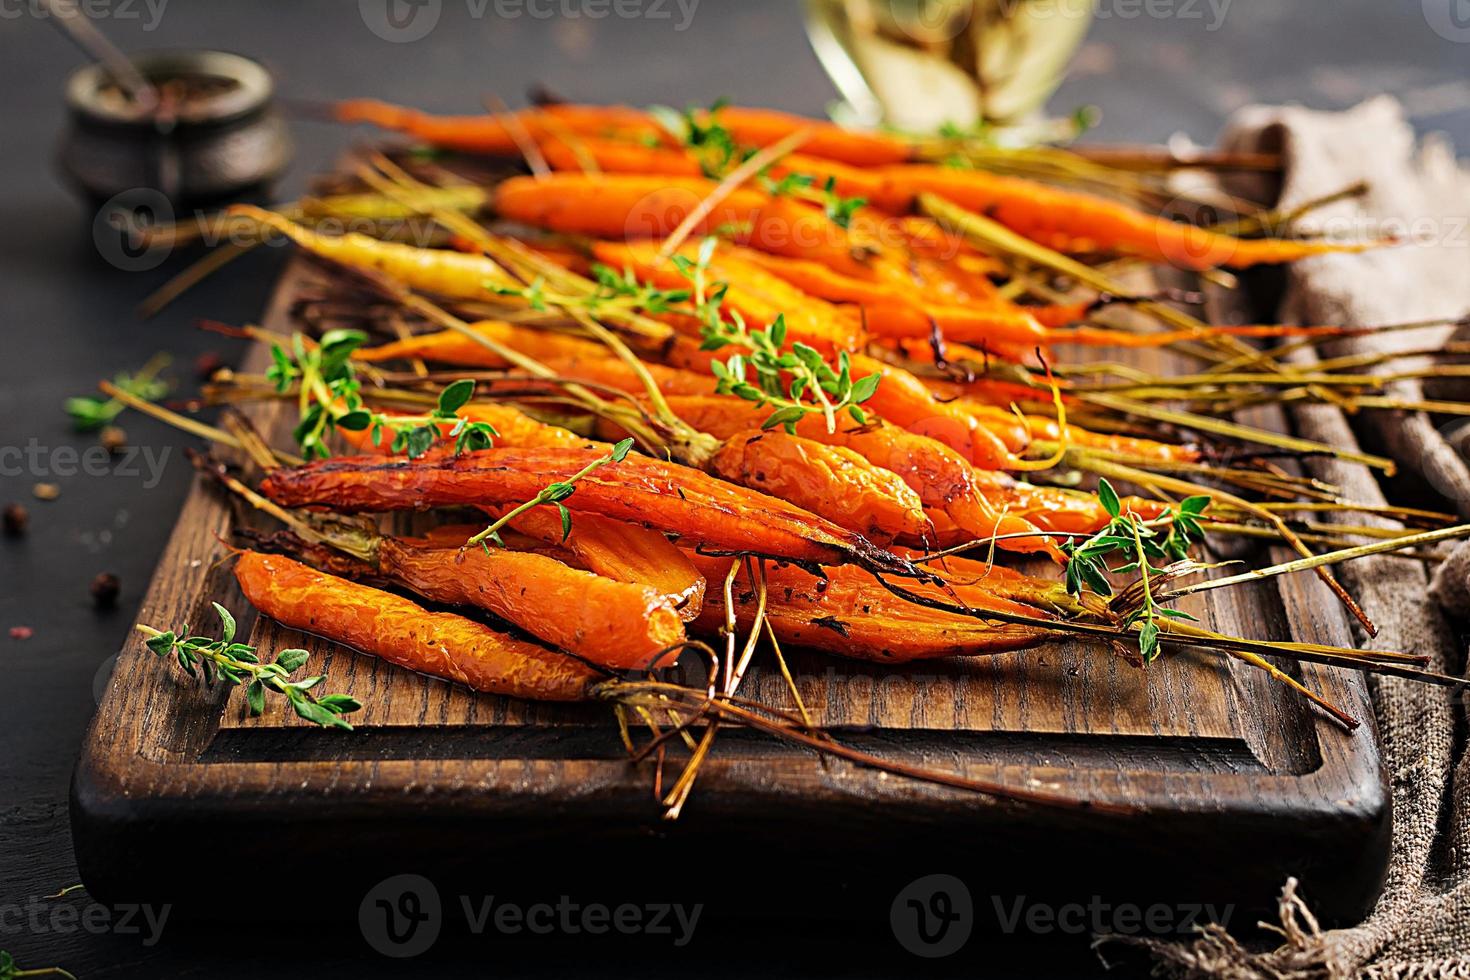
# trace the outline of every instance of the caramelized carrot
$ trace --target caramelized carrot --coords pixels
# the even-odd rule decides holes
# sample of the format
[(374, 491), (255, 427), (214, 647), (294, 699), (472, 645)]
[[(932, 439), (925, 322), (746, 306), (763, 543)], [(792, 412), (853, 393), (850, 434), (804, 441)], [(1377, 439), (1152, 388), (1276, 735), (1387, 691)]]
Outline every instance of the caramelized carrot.
[[(814, 416), (798, 422), (798, 433), (808, 439), (853, 450), (874, 465), (897, 475), (918, 494), (924, 506), (948, 515), (969, 541), (997, 534), (1031, 535), (1000, 540), (1001, 548), (1019, 552), (1044, 551), (1061, 560), (1061, 553), (1041, 533), (1043, 529), (1011, 513), (1013, 482), (1003, 474), (977, 470), (963, 455), (938, 440), (877, 421), (865, 426), (839, 425), (836, 432), (828, 433), (822, 421)], [(760, 423), (767, 413), (731, 396), (672, 397), (668, 399), (671, 409), (692, 426), (721, 438), (730, 438)], [(1106, 515), (1099, 505), (1096, 509), (1106, 524)], [(1026, 501), (1035, 510), (1035, 500)]]
[[(497, 445), (527, 447), (588, 446), (588, 440), (564, 428), (539, 422), (512, 406), (483, 403), (462, 406), (456, 414), (465, 421), (489, 423), (496, 430), (494, 441)], [(375, 446), (369, 431), (338, 430), (346, 442), (361, 452), (374, 452), (393, 455), (388, 437)], [(452, 443), (454, 439), (452, 432), (456, 423), (445, 421), (437, 424), (441, 442)], [(384, 412), (390, 416), (396, 413)]]
[(1025, 179), (969, 170), (916, 165), (890, 168), (884, 171), (884, 188), (874, 202), (890, 211), (909, 211), (918, 193), (931, 192), (971, 211), (984, 213), (1020, 234), (1053, 249), (1075, 253), (1099, 251), (1120, 252), (1197, 271), (1223, 266), (1242, 268), (1260, 264), (1278, 264), (1324, 254), (1363, 251), (1376, 245), (1271, 239), (1245, 240), (1139, 212), (1125, 205), (1085, 193), (1056, 188)]
[[(515, 177), (502, 182), (495, 190), (494, 209), (506, 219), (549, 230), (607, 238), (661, 238), (670, 235), (700, 203), (714, 191), (717, 185), (706, 179), (658, 175), (554, 173), (543, 178)], [(716, 206), (695, 231), (706, 232), (722, 227), (750, 224), (768, 200), (767, 195), (749, 188), (737, 188)]]
[[(864, 571), (850, 568), (829, 569), (825, 583), (797, 568), (768, 567), (766, 617), (780, 642), (826, 651), (843, 657), (893, 663), (944, 657), (994, 654), (1031, 647), (1048, 640), (1048, 631), (1037, 627), (989, 624), (974, 618), (927, 608), (893, 596)], [(971, 607), (1043, 619), (1050, 618), (1046, 612), (971, 588), (964, 595)], [(743, 567), (736, 576), (733, 592), (738, 626), (748, 628), (753, 624), (757, 595)], [(714, 589), (704, 612), (694, 627), (713, 634), (725, 626), (724, 594)], [(723, 581), (730, 571), (731, 559), (690, 555), (712, 581)], [(953, 600), (930, 587), (916, 585), (912, 588), (948, 601)]]
[[(458, 551), (434, 546), (432, 540), (384, 538), (378, 550), (379, 568), (386, 575), (433, 601), (483, 608), (553, 646), (575, 653), (598, 665), (614, 669), (640, 669), (667, 665), (677, 659), (677, 652), (669, 649), (685, 638), (680, 617), (662, 594), (652, 587), (627, 583), (566, 566), (557, 560), (534, 553), (473, 548)], [(461, 545), (478, 529), (466, 529), (456, 544)]]
[(864, 355), (852, 357), (852, 370), (855, 377), (878, 373), (882, 378), (873, 396), (866, 405), (887, 421), (920, 435), (930, 436), (963, 454), (976, 466), (987, 469), (1003, 469), (1015, 462), (1004, 443), (982, 426), (967, 412), (952, 403), (940, 401), (913, 373)]
[[(889, 572), (912, 575), (912, 569), (858, 535), (783, 501), (723, 482), (703, 472), (641, 455), (633, 455), (585, 476), (565, 505), (574, 510), (649, 526), (716, 549), (745, 552), (793, 561), (836, 565), (851, 561)], [(426, 457), (410, 462), (351, 457), (274, 470), (263, 480), (262, 493), (282, 506), (326, 505), (345, 511), (385, 511), (488, 504), (513, 504), (532, 499), (547, 483), (567, 479), (603, 457), (598, 449), (528, 449), (496, 448), (457, 456)]]
[[(910, 156), (907, 144), (897, 137), (846, 130), (836, 125), (765, 109), (723, 107), (716, 114), (716, 119), (742, 147), (763, 147), (804, 129), (812, 133), (802, 148), (807, 155), (859, 166), (872, 166), (900, 162)], [(497, 115), (439, 116), (374, 100), (362, 99), (337, 103), (333, 111), (338, 122), (363, 122), (408, 135), (435, 146), (467, 152), (518, 156), (519, 148), (505, 117)], [(645, 112), (624, 106), (557, 104), (513, 113), (515, 121), (536, 140), (562, 131), (589, 137), (619, 137), (632, 140), (668, 142), (672, 137)]]
[(589, 687), (601, 678), (597, 671), (569, 655), (512, 637), (460, 616), (428, 611), (407, 599), (323, 573), (283, 556), (244, 552), (235, 566), (235, 576), (246, 598), (261, 612), (288, 627), (317, 634), (406, 668), (459, 683), (478, 691), (537, 700), (572, 701), (585, 699)]
[(841, 446), (830, 446), (779, 431), (752, 430), (732, 435), (711, 461), (710, 470), (721, 478), (771, 495), (819, 513), (835, 523), (882, 545), (898, 538), (920, 541), (928, 527), (918, 495), (894, 473), (875, 466), (858, 454)]
[[(510, 526), (515, 530), (545, 543), (569, 550), (579, 565), (606, 578), (650, 587), (673, 606), (686, 623), (700, 614), (706, 590), (706, 581), (684, 554), (659, 531), (586, 513), (578, 514), (569, 537), (565, 535), (558, 513), (546, 508), (533, 508), (512, 519)], [(500, 510), (491, 508), (492, 515), (500, 517)]]
[[(725, 303), (740, 314), (752, 327), (763, 328), (771, 324), (778, 315), (784, 317), (788, 338), (793, 342), (802, 342), (826, 352), (855, 349), (862, 341), (861, 325), (841, 315), (836, 308), (822, 300), (811, 296), (747, 258), (743, 252), (717, 248), (711, 257), (707, 270), (708, 283), (727, 283)], [(597, 242), (593, 248), (598, 260), (614, 268), (631, 270), (638, 279), (665, 289), (688, 288), (690, 282), (673, 263), (656, 263), (659, 247), (649, 242)], [(697, 253), (696, 246), (686, 246), (680, 253), (692, 259)]]

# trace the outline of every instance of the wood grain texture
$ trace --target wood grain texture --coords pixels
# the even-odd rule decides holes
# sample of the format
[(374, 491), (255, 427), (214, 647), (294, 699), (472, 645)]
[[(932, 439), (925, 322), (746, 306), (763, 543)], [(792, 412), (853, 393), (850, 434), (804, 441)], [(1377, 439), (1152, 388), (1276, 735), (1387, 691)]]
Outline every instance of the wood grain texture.
[[(797, 688), (820, 722), (846, 741), (899, 759), (1017, 786), (1049, 788), (1077, 801), (1077, 809), (1036, 809), (886, 776), (738, 732), (724, 731), (683, 819), (672, 827), (659, 821), (651, 767), (627, 763), (607, 708), (544, 705), (480, 696), (261, 620), (250, 639), (266, 651), (302, 645), (330, 690), (352, 693), (366, 705), (352, 734), (315, 729), (273, 704), (262, 718), (247, 718), (241, 691), (206, 693), (129, 640), (89, 735), (73, 788), (73, 818), (79, 866), (93, 895), (201, 900), (243, 888), (148, 861), (143, 845), (161, 835), (277, 833), (301, 860), (353, 861), (333, 900), (350, 910), (366, 882), (420, 867), (449, 878), (491, 865), (500, 879), (532, 890), (549, 870), (587, 890), (628, 885), (615, 868), (572, 859), (594, 847), (620, 856), (619, 867), (688, 867), (712, 854), (780, 852), (779, 873), (821, 883), (826, 913), (872, 915), (907, 878), (932, 870), (983, 875), (999, 893), (1129, 896), (1268, 903), (1287, 875), (1300, 875), (1328, 915), (1352, 915), (1373, 898), (1384, 870), (1388, 819), (1383, 775), (1364, 682), (1358, 674), (1306, 665), (1302, 680), (1366, 723), (1357, 735), (1341, 733), (1259, 672), (1213, 655), (1177, 650), (1143, 671), (1096, 645), (1079, 643), (990, 657), (891, 668), (794, 652)], [(210, 600), (244, 611), (220, 544), (247, 515), (201, 483), (190, 494), (139, 617), (157, 626), (212, 623)], [(1189, 598), (1183, 606), (1214, 629), (1253, 637), (1353, 645), (1345, 613), (1316, 578), (1298, 576)], [(752, 911), (747, 891), (770, 913), (810, 904), (742, 877), (717, 890), (741, 915)], [(289, 331), (288, 311), (309, 271), (298, 261), (277, 291), (265, 323)], [(778, 673), (755, 669), (746, 693), (776, 705), (790, 700)], [(290, 425), (269, 405), (255, 413), (262, 430), (280, 439)], [(702, 880), (689, 885), (706, 902), (713, 888)], [(244, 370), (260, 369), (266, 352), (257, 349)], [(1088, 805), (1103, 803), (1122, 809), (1106, 816)]]

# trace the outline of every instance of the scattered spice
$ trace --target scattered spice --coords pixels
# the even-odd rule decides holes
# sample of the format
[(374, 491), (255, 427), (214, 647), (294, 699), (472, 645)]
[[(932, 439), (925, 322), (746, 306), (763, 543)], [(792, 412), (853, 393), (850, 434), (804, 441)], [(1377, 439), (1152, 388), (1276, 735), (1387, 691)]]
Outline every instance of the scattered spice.
[(37, 482), (32, 489), (33, 495), (38, 499), (44, 501), (51, 501), (56, 499), (60, 496), (61, 490), (58, 484), (42, 482)]
[(3, 527), (6, 536), (17, 537), (24, 535), (28, 529), (29, 521), (29, 512), (23, 505), (17, 502), (11, 502), (6, 505), (3, 511)]
[(100, 608), (109, 608), (115, 605), (120, 591), (120, 581), (117, 576), (111, 573), (99, 573), (91, 582), (89, 589), (95, 603)]
[(127, 433), (121, 427), (110, 425), (103, 428), (99, 434), (99, 443), (111, 453), (115, 454), (127, 446), (128, 438)]
[(34, 634), (33, 629), (27, 626), (15, 626), (10, 628), (9, 633), (10, 638), (14, 640), (22, 641), (30, 639)]

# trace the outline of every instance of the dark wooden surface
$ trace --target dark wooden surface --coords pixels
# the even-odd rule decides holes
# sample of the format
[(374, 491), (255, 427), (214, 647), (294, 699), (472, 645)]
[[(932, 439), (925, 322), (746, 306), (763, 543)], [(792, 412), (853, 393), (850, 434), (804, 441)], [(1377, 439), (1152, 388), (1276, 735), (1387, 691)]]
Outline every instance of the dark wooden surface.
[[(133, 304), (191, 258), (177, 255), (158, 269), (124, 270), (104, 261), (91, 241), (91, 212), (74, 201), (51, 172), (51, 152), (62, 125), (60, 88), (77, 55), (50, 26), (11, 7), (0, 26), (5, 136), (0, 145), (0, 260), (0, 448), (40, 447), (39, 463), (0, 473), (0, 498), (28, 503), (33, 526), (26, 539), (0, 541), (0, 789), (0, 903), (11, 909), (77, 881), (65, 797), (98, 685), (132, 622), (192, 481), (180, 449), (191, 441), (143, 419), (124, 420), (132, 440), (163, 459), (157, 478), (113, 468), (104, 475), (56, 473), (52, 453), (93, 444), (70, 431), (58, 402), (164, 347), (176, 353), (185, 391), (195, 355), (214, 351), (232, 363), (243, 347), (187, 329), (197, 315), (237, 321), (253, 318), (284, 255), (273, 249), (243, 261), (153, 323), (140, 325), (129, 313)], [(656, 24), (465, 17), (465, 5), (448, 1), (440, 30), (420, 44), (390, 45), (364, 31), (354, 4), (328, 0), (249, 3), (169, 3), (162, 18), (117, 16), (101, 25), (128, 49), (213, 44), (262, 58), (279, 74), (283, 94), (302, 100), (375, 94), (448, 111), (474, 109), (482, 91), (498, 91), (514, 104), (528, 78), (576, 96), (653, 101), (707, 101), (721, 95), (818, 114), (833, 93), (799, 35), (796, 5), (782, 0), (704, 0), (688, 31), (677, 34)], [(1052, 105), (1061, 113), (1086, 101), (1105, 106), (1100, 136), (1114, 140), (1162, 140), (1178, 130), (1207, 142), (1230, 110), (1250, 100), (1296, 100), (1331, 109), (1386, 90), (1402, 97), (1420, 130), (1447, 128), (1463, 147), (1470, 142), (1463, 46), (1430, 31), (1417, 5), (1341, 0), (1326, 17), (1316, 4), (1233, 4), (1219, 30), (1200, 20), (1111, 17), (1096, 23), (1074, 73)], [(963, 957), (922, 961), (899, 949), (889, 930), (825, 929), (806, 918), (783, 932), (780, 956), (737, 937), (714, 955), (680, 956), (662, 947), (575, 943), (563, 936), (526, 943), (497, 942), (490, 953), (498, 976), (638, 972), (640, 976), (747, 976), (755, 963), (770, 976), (931, 974), (975, 975), (977, 958), (988, 976), (1101, 972), (1083, 934), (1029, 933), (973, 939)], [(83, 977), (286, 976), (348, 977), (398, 975), (403, 967), (368, 950), (354, 929), (297, 943), (289, 956), (171, 921), (160, 943), (144, 946), (137, 935), (34, 926), (8, 917), (0, 942), (24, 963), (61, 963)], [(219, 846), (207, 838), (152, 841), (148, 850), (156, 864), (229, 878), (251, 868), (281, 876), (265, 837)], [(346, 138), (337, 127), (296, 120), (298, 156), (281, 196), (299, 193), (304, 175), (328, 166)], [(440, 977), (484, 974), (487, 944), (477, 940), (427, 962)], [(93, 610), (85, 587), (102, 570), (121, 575), (122, 598), (112, 610)], [(878, 833), (859, 856), (899, 854), (919, 870), (949, 867), (906, 853), (911, 840)], [(44, 478), (61, 484), (62, 498), (46, 505), (30, 500), (30, 485)], [(972, 884), (986, 918), (991, 887), (983, 873)], [(9, 640), (5, 628), (33, 627), (31, 640)], [(1232, 922), (1251, 935), (1249, 915)]]

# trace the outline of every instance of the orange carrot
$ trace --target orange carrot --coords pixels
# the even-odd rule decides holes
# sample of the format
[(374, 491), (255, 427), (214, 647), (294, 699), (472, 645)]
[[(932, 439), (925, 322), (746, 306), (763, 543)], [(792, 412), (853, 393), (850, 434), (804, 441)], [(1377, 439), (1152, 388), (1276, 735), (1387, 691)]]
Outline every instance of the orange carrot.
[[(988, 655), (1026, 648), (1046, 641), (1050, 637), (1046, 628), (991, 624), (975, 618), (932, 609), (898, 598), (860, 569), (831, 568), (824, 582), (797, 568), (767, 568), (766, 619), (781, 642), (825, 651), (843, 657), (894, 663), (953, 656)], [(1042, 610), (985, 593), (981, 587), (968, 588), (963, 598), (974, 609), (1001, 612), (1044, 620), (1052, 617)], [(737, 572), (733, 591), (738, 625), (745, 630), (753, 624), (757, 594), (744, 568)], [(724, 592), (712, 591), (710, 600), (695, 627), (712, 634), (725, 626)], [(708, 578), (721, 582), (729, 573), (732, 559), (691, 554)], [(944, 602), (953, 599), (930, 586), (906, 586)]]
[(858, 532), (870, 540), (883, 545), (897, 538), (920, 541), (928, 528), (919, 496), (895, 474), (873, 465), (854, 451), (777, 431), (746, 430), (729, 438), (711, 461), (710, 471), (721, 478), (771, 495), (818, 513), (840, 526)]
[[(654, 587), (623, 582), (563, 565), (554, 559), (533, 553), (472, 548), (461, 551), (437, 547), (425, 540), (384, 538), (378, 550), (379, 568), (386, 575), (433, 601), (482, 607), (552, 646), (576, 653), (598, 665), (614, 669), (643, 669), (671, 664), (679, 651), (669, 650), (685, 638), (680, 616)], [(456, 544), (461, 545), (479, 529), (469, 528)]]
[[(661, 238), (670, 235), (716, 186), (714, 182), (699, 178), (658, 175), (556, 173), (542, 178), (512, 177), (496, 187), (493, 208), (506, 219), (559, 232), (611, 238)], [(737, 188), (718, 204), (696, 230), (702, 233), (726, 226), (749, 225), (769, 198), (755, 189)]]
[(765, 147), (800, 131), (809, 131), (810, 135), (801, 147), (801, 153), (859, 167), (871, 167), (900, 162), (910, 157), (910, 148), (901, 138), (879, 133), (848, 130), (831, 123), (821, 122), (773, 110), (727, 106), (715, 113), (716, 121), (729, 131), (737, 143), (743, 146)]
[[(688, 622), (700, 614), (706, 590), (706, 582), (683, 553), (659, 531), (586, 513), (578, 514), (570, 536), (566, 536), (558, 513), (546, 508), (533, 508), (512, 519), (509, 525), (515, 530), (545, 543), (569, 551), (579, 565), (606, 578), (651, 587), (675, 608), (681, 619)], [(498, 519), (502, 510), (490, 507), (491, 514)]]
[[(584, 476), (565, 504), (572, 510), (638, 523), (722, 550), (745, 552), (793, 561), (835, 565), (855, 561), (873, 569), (912, 575), (911, 568), (856, 534), (783, 501), (721, 481), (698, 470), (635, 454)], [(550, 482), (566, 480), (604, 457), (598, 449), (530, 449), (497, 448), (456, 456), (427, 456), (411, 462), (370, 460), (359, 456), (273, 470), (262, 483), (262, 493), (280, 505), (294, 507), (324, 505), (347, 511), (385, 511), (488, 504), (516, 504), (533, 498)]]
[(1055, 188), (1029, 180), (972, 170), (913, 165), (885, 169), (884, 188), (873, 203), (891, 211), (908, 211), (919, 192), (933, 193), (971, 211), (981, 212), (1021, 234), (1050, 248), (1071, 253), (1102, 251), (1120, 252), (1196, 271), (1222, 266), (1241, 267), (1283, 263), (1324, 254), (1362, 251), (1382, 243), (1344, 243), (1271, 239), (1244, 240), (1202, 228), (1142, 213), (1122, 204), (1081, 192)]
[(235, 566), (235, 577), (247, 599), (261, 612), (288, 627), (317, 634), (406, 668), (459, 683), (478, 691), (537, 700), (582, 701), (601, 676), (589, 666), (567, 654), (519, 640), (457, 615), (430, 612), (405, 598), (319, 572), (289, 558), (246, 551)]

